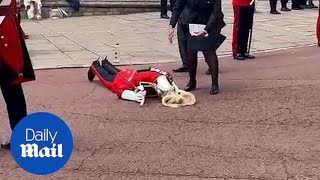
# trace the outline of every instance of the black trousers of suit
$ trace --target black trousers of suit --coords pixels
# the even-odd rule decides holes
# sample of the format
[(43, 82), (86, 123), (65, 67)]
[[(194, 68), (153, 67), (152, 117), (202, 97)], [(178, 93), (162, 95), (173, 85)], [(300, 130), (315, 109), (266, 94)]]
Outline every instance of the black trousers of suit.
[(178, 42), (180, 57), (182, 61), (182, 65), (183, 67), (187, 67), (189, 66), (187, 54), (187, 37), (189, 32), (188, 29), (187, 25), (183, 25), (180, 21), (178, 21), (177, 28), (177, 34)]
[(248, 49), (248, 42), (250, 30), (251, 30), (253, 26), (253, 22), (254, 8), (253, 6), (243, 7), (238, 6), (234, 6), (234, 17), (233, 32), (232, 47), (233, 55), (235, 56), (238, 54), (246, 54)]
[(297, 8), (301, 7), (301, 1), (299, 0), (292, 0), (292, 8)]
[(307, 4), (307, 0), (299, 0), (299, 4), (303, 6), (306, 6)]
[(1, 87), (2, 94), (4, 99), (6, 103), (8, 115), (10, 123), (11, 129), (13, 130), (20, 120), (27, 116), (27, 110), (26, 103), (23, 90), (21, 85), (12, 85), (2, 84)]
[[(277, 1), (279, 0), (269, 0), (271, 9), (271, 11), (274, 11), (272, 12), (276, 11), (277, 5)], [(281, 7), (283, 8), (287, 7), (288, 0), (281, 0)]]
[[(168, 7), (167, 6), (168, 0), (161, 0), (161, 17), (163, 15), (167, 15)], [(173, 11), (173, 7), (175, 3), (176, 0), (170, 0), (170, 11), (172, 12)]]

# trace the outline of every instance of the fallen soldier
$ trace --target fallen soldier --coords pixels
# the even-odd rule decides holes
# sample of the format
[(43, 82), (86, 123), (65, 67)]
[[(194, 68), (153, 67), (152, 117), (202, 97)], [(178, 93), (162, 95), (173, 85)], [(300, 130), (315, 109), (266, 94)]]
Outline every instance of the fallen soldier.
[(146, 97), (162, 97), (162, 105), (170, 107), (179, 107), (183, 106), (192, 105), (195, 103), (195, 98), (193, 94), (180, 90), (174, 82), (172, 76), (168, 73), (159, 69), (153, 68), (143, 69), (141, 70), (123, 69), (122, 70), (118, 69), (114, 66), (106, 58), (100, 63), (99, 59), (92, 63), (88, 72), (88, 80), (92, 82), (96, 75), (100, 81), (103, 85), (109, 89), (114, 93), (121, 99), (138, 102), (141, 105), (143, 105)]

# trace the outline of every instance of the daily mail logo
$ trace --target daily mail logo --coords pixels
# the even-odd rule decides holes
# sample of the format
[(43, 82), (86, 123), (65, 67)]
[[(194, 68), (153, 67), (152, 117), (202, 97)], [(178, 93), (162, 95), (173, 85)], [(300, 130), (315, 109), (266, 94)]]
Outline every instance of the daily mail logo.
[[(41, 158), (45, 158), (45, 157), (49, 158), (53, 157), (54, 158), (58, 157), (62, 158), (63, 156), (63, 144), (58, 144), (54, 143), (56, 138), (58, 134), (58, 131), (54, 132), (55, 133), (52, 132), (48, 129), (44, 129), (42, 133), (42, 131), (37, 131), (33, 129), (29, 128), (27, 128), (25, 134), (26, 139), (25, 137), (26, 142), (30, 142), (33, 144), (28, 143), (20, 145), (21, 149), (21, 157), (28, 158), (26, 157), (32, 158), (36, 158), (40, 157)], [(45, 147), (39, 148), (39, 145), (31, 142), (35, 142), (33, 141), (40, 142), (50, 142), (52, 146), (48, 147)]]
[(73, 147), (73, 140), (71, 132), (69, 128), (65, 122), (61, 119), (53, 114), (40, 112), (32, 114), (26, 117), (19, 122), (15, 128), (12, 133), (11, 140), (11, 148), (12, 154), (17, 163), (21, 168), (30, 173), (37, 175), (46, 175), (51, 174), (59, 170), (65, 166), (71, 156)]

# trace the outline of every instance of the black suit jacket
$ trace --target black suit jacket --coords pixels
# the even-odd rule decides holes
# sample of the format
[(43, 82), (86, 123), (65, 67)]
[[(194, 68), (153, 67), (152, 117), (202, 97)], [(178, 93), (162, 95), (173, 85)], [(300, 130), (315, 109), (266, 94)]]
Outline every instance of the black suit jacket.
[(218, 32), (220, 32), (222, 28), (226, 25), (223, 19), (224, 17), (224, 13), (223, 15), (221, 4), (221, 0), (177, 0), (174, 6), (170, 23), (173, 27), (175, 27), (179, 18), (181, 23), (186, 25), (190, 23), (200, 24), (204, 24), (206, 25), (205, 30), (208, 32), (212, 31), (215, 27)]

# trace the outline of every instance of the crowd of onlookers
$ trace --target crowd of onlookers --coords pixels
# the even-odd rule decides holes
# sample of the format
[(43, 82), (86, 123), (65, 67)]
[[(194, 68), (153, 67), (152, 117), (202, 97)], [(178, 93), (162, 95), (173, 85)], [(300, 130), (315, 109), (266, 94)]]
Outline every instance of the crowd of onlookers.
[[(294, 10), (310, 9), (319, 8), (313, 2), (313, 0), (292, 0), (292, 4), (291, 8)], [(272, 14), (282, 14), (278, 11), (277, 10), (277, 1), (279, 0), (269, 0), (271, 9), (270, 12)], [(288, 1), (289, 0), (280, 0), (281, 2), (281, 11), (291, 11), (291, 9), (287, 7)]]
[[(313, 0), (292, 0), (291, 3), (292, 1), (291, 9), (287, 6), (289, 0), (280, 0), (281, 4), (281, 11), (301, 10), (304, 9), (314, 9), (319, 8), (313, 2)], [(161, 0), (161, 18), (169, 19), (168, 15), (167, 14), (167, 4), (168, 0)], [(269, 0), (270, 4), (270, 13), (273, 14), (281, 14), (277, 9), (277, 4), (278, 0)], [(172, 12), (172, 8), (175, 2), (175, 0), (169, 0), (170, 2), (170, 9)]]

